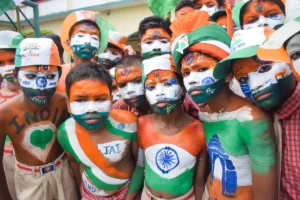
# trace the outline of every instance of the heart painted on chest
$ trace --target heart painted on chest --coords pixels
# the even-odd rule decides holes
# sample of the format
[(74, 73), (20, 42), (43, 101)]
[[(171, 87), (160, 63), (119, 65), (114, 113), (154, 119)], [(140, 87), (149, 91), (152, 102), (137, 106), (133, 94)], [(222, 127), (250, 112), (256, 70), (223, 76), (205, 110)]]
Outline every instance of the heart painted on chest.
[(50, 129), (47, 129), (43, 130), (36, 130), (31, 133), (30, 138), (30, 142), (33, 146), (38, 147), (43, 150), (45, 150), (47, 145), (52, 141), (54, 134), (54, 132)]

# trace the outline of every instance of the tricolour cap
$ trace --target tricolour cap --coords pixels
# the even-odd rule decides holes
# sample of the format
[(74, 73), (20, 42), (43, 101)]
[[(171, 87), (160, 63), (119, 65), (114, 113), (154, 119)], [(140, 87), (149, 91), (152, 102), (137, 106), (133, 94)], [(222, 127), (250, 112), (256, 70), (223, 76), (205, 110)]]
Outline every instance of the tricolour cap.
[(126, 45), (127, 38), (123, 35), (120, 33), (116, 31), (109, 30), (109, 43), (110, 43), (119, 48), (123, 50), (124, 48), (125, 43)]
[(18, 47), (16, 51), (15, 64), (16, 67), (22, 67), (34, 65), (46, 65), (59, 66), (61, 65), (60, 60), (60, 58), (57, 46), (55, 44), (52, 39), (46, 38), (27, 38), (22, 41)]
[(90, 11), (80, 10), (82, 11), (77, 11), (73, 12), (66, 17), (62, 25), (61, 36), (61, 42), (64, 49), (68, 54), (73, 55), (73, 51), (72, 50), (68, 45), (68, 41), (70, 40), (69, 35), (72, 28), (75, 24), (81, 21), (90, 21), (96, 23), (100, 31), (100, 36), (99, 40), (100, 46), (98, 53), (99, 54), (103, 52), (106, 49), (108, 41), (108, 33), (109, 27), (108, 23), (105, 19), (98, 15), (94, 11)]
[(24, 39), (22, 34), (21, 34), (17, 32), (6, 30), (2, 31), (0, 31), (0, 49), (16, 49), (21, 41)]

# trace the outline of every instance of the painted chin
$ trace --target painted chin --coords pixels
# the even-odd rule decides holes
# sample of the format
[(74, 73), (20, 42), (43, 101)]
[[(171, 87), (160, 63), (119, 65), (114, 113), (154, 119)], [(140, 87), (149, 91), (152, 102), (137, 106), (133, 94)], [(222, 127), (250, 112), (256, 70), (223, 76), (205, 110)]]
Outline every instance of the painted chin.
[(258, 94), (255, 94), (253, 97), (253, 99), (257, 102), (262, 101), (267, 99), (272, 95), (272, 91), (268, 90), (270, 91), (265, 91)]
[(93, 125), (98, 123), (101, 119), (101, 117), (89, 116), (85, 117), (84, 118), (84, 122), (89, 125)]
[(39, 96), (34, 96), (36, 99), (43, 100), (47, 99), (47, 96), (41, 95), (37, 95)]
[(10, 74), (6, 74), (5, 77), (9, 79), (14, 77), (14, 74), (12, 73)]
[(168, 105), (168, 101), (158, 101), (156, 104), (157, 107), (162, 108), (167, 106)]
[(190, 92), (191, 95), (194, 96), (200, 95), (203, 91), (201, 89), (197, 88), (193, 89), (191, 89)]

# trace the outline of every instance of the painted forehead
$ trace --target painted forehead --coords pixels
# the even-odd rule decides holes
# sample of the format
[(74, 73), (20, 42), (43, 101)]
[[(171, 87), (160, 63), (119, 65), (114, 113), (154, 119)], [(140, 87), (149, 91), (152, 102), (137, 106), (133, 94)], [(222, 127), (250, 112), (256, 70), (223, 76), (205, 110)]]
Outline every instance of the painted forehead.
[(95, 96), (99, 96), (103, 95), (105, 96), (110, 97), (110, 93), (107, 84), (104, 83), (100, 81), (92, 80), (86, 79), (88, 80), (81, 80), (76, 82), (71, 85), (70, 92), (70, 100), (76, 96), (91, 96), (91, 97)]
[(139, 66), (130, 66), (132, 67), (117, 68), (116, 71), (116, 76), (117, 82), (129, 82), (138, 77), (141, 77), (142, 75), (142, 68)]
[(253, 1), (247, 6), (244, 16), (247, 13), (256, 13), (263, 14), (269, 11), (276, 11), (282, 14), (283, 13), (279, 6), (275, 3), (270, 1)]
[(289, 55), (294, 54), (292, 53), (299, 52), (300, 50), (300, 32), (298, 33), (292, 37), (288, 43), (287, 44), (286, 49)]
[(156, 70), (154, 71), (153, 71), (147, 75), (145, 82), (147, 85), (150, 84), (155, 84), (162, 83), (169, 80), (173, 78), (174, 79), (177, 81), (178, 81), (177, 76), (176, 77), (175, 72), (168, 70)]
[(83, 22), (75, 25), (74, 26), (73, 30), (72, 35), (74, 35), (80, 32), (84, 33), (88, 33), (98, 35), (98, 36), (100, 35), (98, 27), (93, 24), (94, 23), (88, 22)]
[(141, 39), (142, 43), (143, 41), (159, 39), (167, 39), (169, 42), (171, 39), (170, 35), (163, 29), (161, 28), (149, 28), (151, 29), (147, 29), (144, 35), (143, 35)]
[(248, 73), (257, 71), (258, 68), (265, 64), (268, 64), (272, 62), (265, 62), (261, 61), (261, 64), (255, 57), (251, 57), (249, 58), (240, 59), (233, 61), (232, 65), (232, 69), (233, 73), (237, 80), (238, 80), (243, 76), (247, 76), (248, 74)]
[(21, 66), (20, 71), (24, 71), (39, 72), (57, 72), (59, 69), (59, 67), (57, 66), (40, 65), (40, 66), (38, 65), (34, 65), (36, 66), (30, 66), (22, 67)]
[(184, 57), (181, 62), (182, 64), (182, 68), (191, 68), (195, 66), (201, 66), (207, 68), (214, 68), (216, 65), (218, 61), (214, 58), (206, 54), (204, 54), (201, 52), (188, 52)]

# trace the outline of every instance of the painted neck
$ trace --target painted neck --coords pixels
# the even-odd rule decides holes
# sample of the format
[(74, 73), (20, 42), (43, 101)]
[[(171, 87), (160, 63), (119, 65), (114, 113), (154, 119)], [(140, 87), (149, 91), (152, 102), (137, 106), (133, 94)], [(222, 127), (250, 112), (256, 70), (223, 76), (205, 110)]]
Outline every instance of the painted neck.
[(179, 116), (183, 116), (184, 114), (184, 113), (180, 105), (178, 105), (171, 113), (167, 114), (158, 114), (156, 115), (157, 121), (164, 121), (167, 126), (174, 126), (178, 124), (179, 124), (178, 120), (182, 120), (183, 119)]
[(86, 59), (88, 60), (81, 58), (80, 57), (75, 55), (74, 58), (73, 67), (79, 64), (86, 63), (92, 62), (91, 61), (91, 59)]
[(13, 82), (6, 82), (6, 87), (7, 87), (9, 91), (17, 90), (21, 90), (21, 86), (17, 83)]
[(235, 95), (233, 93), (229, 88), (227, 84), (226, 84), (218, 94), (210, 100), (207, 103), (209, 107), (212, 112), (213, 113), (226, 112), (228, 107), (230, 103), (231, 97)]

